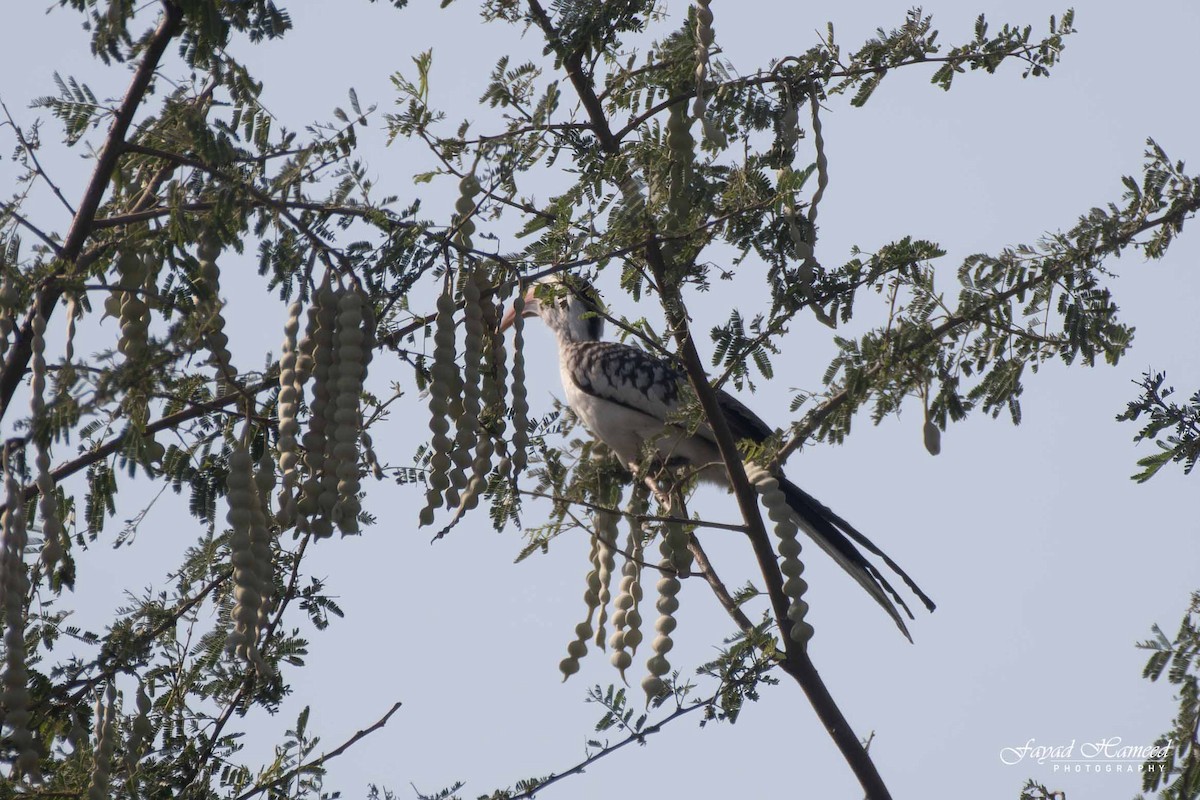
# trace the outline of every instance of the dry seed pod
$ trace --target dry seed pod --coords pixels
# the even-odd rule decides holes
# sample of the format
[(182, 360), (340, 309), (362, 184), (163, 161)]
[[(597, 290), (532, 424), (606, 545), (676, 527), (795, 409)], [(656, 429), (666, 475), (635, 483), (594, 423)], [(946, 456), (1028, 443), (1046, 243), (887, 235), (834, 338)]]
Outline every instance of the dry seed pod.
[(254, 557), (254, 565), (258, 572), (258, 581), (261, 600), (258, 611), (257, 629), (260, 631), (266, 629), (269, 615), (274, 607), (274, 538), (271, 531), (271, 517), (269, 507), (269, 499), (275, 483), (274, 461), (265, 450), (254, 474), (254, 480), (257, 503), (251, 529), (251, 546)]
[(480, 439), (480, 429), (481, 367), (484, 331), (478, 284), (468, 275), (463, 286), (465, 329), (461, 417), (457, 418), (458, 427), (451, 456), (454, 466), (450, 473), (450, 485), (459, 496), (458, 507), (463, 512), (471, 510), (478, 503), (478, 492), (472, 494), (468, 485), (467, 468), (473, 466), (472, 449), (478, 446)]
[(338, 306), (338, 328), (336, 356), (338, 364), (337, 383), (334, 389), (333, 455), (337, 465), (337, 498), (332, 517), (344, 534), (358, 532), (359, 494), (360, 485), (359, 472), (360, 449), (359, 444), (362, 422), (360, 402), (366, 370), (364, 359), (362, 324), (364, 320), (363, 299), (358, 290), (348, 290), (340, 296)]
[(694, 155), (695, 143), (690, 131), (691, 121), (682, 102), (672, 106), (668, 119), (666, 141), (670, 158), (668, 197), (667, 201), (669, 214), (677, 225), (688, 216), (689, 209), (689, 188), (692, 162)]
[[(52, 571), (62, 553), (61, 537), (62, 527), (58, 512), (55, 481), (50, 472), (50, 455), (46, 436), (36, 435), (35, 429), (34, 445), (35, 451), (35, 478), (39, 493), (38, 509), (42, 524), (44, 543), (41, 556), (48, 572)], [(32, 334), (31, 347), (31, 408), (32, 424), (35, 428), (43, 422), (45, 407), (44, 395), (46, 384), (47, 367), (44, 354), (46, 322), (39, 303), (31, 325)]]
[(438, 296), (434, 338), (435, 344), (429, 391), (431, 416), (429, 427), (432, 432), (430, 466), (426, 504), (420, 513), (421, 526), (432, 524), (435, 510), (443, 506), (443, 492), (450, 488), (449, 470), (451, 466), (451, 451), (453, 443), (448, 434), (450, 426), (449, 414), (452, 407), (462, 408), (457, 402), (460, 378), (455, 359), (455, 324), (453, 319), (456, 307), (448, 280), (443, 292)]
[(925, 449), (933, 456), (939, 455), (941, 448), (941, 431), (933, 420), (928, 417), (928, 412), (926, 412), (926, 418), (923, 427), (923, 437)]
[(601, 650), (605, 649), (607, 635), (605, 626), (608, 618), (607, 609), (611, 596), (610, 584), (612, 574), (615, 570), (614, 548), (618, 533), (619, 515), (606, 511), (601, 511), (596, 514), (595, 522), (597, 529), (597, 568), (599, 615), (597, 622), (595, 643)]
[(4, 462), (4, 477), (6, 505), (2, 520), (3, 542), (0, 551), (0, 598), (3, 602), (4, 626), (4, 661), (0, 684), (2, 691), (0, 707), (0, 728), (8, 726), (12, 743), (18, 753), (15, 770), (37, 779), (38, 756), (34, 737), (29, 727), (31, 698), (28, 689), (28, 675), (26, 665), (25, 628), (26, 624), (25, 601), (30, 589), (24, 562), (24, 553), (27, 542), (24, 495), (13, 471), (9, 453), (6, 447)]
[(115, 686), (110, 682), (106, 692), (106, 703), (97, 696), (94, 719), (96, 741), (93, 752), (93, 763), (90, 783), (86, 795), (87, 800), (107, 800), (112, 760), (116, 742), (115, 710), (116, 700)]
[(308, 427), (303, 437), (306, 478), (302, 485), (302, 494), (297, 504), (298, 524), (304, 530), (311, 529), (315, 536), (322, 538), (333, 535), (330, 514), (336, 501), (336, 464), (326, 463), (329, 450), (330, 418), (333, 413), (331, 387), (336, 378), (334, 358), (337, 295), (327, 277), (315, 295), (315, 313), (309, 318), (313, 329), (307, 338), (311, 341), (312, 357), (313, 398), (310, 408)]
[(70, 295), (67, 300), (66, 310), (67, 318), (67, 322), (64, 349), (64, 358), (68, 365), (74, 362), (74, 343), (77, 319), (81, 316), (82, 312), (79, 304), (78, 299), (75, 295)]
[(677, 556), (675, 550), (680, 538), (677, 532), (671, 532), (673, 527), (682, 529), (681, 525), (669, 523), (660, 543), (661, 560), (659, 567), (663, 575), (657, 584), (658, 599), (656, 605), (659, 615), (655, 627), (657, 634), (652, 643), (653, 655), (647, 661), (648, 676), (642, 681), (642, 687), (647, 696), (647, 704), (657, 697), (667, 692), (668, 688), (662, 677), (671, 671), (667, 655), (673, 647), (672, 633), (677, 625), (674, 615), (679, 605), (677, 597), (681, 582), (675, 577)]
[(465, 248), (472, 248), (472, 242), (471, 237), (476, 228), (471, 216), (475, 210), (475, 202), (473, 198), (483, 190), (474, 174), (468, 174), (462, 178), (459, 184), (460, 195), (455, 204), (457, 227), (456, 241)]
[(232, 627), (227, 642), (227, 650), (259, 667), (262, 659), (257, 650), (257, 641), (260, 630), (260, 610), (264, 602), (263, 569), (258, 563), (262, 552), (261, 541), (263, 534), (262, 513), (252, 469), (252, 460), (244, 445), (239, 443), (233, 447), (229, 456), (226, 499), (229, 506), (227, 521), (231, 528), (229, 543), (232, 563), (235, 604), (231, 612)]
[(710, 6), (710, 0), (697, 0), (696, 23), (696, 61), (695, 76), (696, 84), (692, 115), (701, 122), (705, 138), (711, 145), (723, 149), (728, 143), (725, 135), (706, 112), (705, 83), (709, 74), (710, 52), (714, 39), (714, 32), (712, 27), (713, 15)]
[[(482, 307), (487, 338), (490, 346), (487, 352), (487, 367), (484, 384), (484, 408), (491, 412), (491, 423), (490, 434), (500, 460), (507, 458), (507, 445), (504, 436), (507, 427), (505, 401), (506, 386), (508, 377), (507, 358), (504, 340), (499, 333), (499, 325), (502, 315), (502, 305), (498, 305), (495, 301), (484, 300)], [(490, 290), (481, 271), (481, 285)]]
[(374, 478), (380, 481), (384, 479), (385, 473), (381, 464), (373, 447), (373, 441), (368, 431), (364, 428), (361, 433), (361, 441), (364, 455), (364, 459)]
[[(118, 255), (116, 262), (120, 285), (127, 288), (110, 294), (110, 301), (115, 298), (116, 316), (119, 320), (120, 334), (118, 349), (127, 359), (135, 359), (140, 357), (146, 352), (148, 331), (144, 318), (148, 310), (138, 291), (146, 281), (147, 273), (146, 265), (140, 256), (132, 250), (126, 249)], [(110, 303), (106, 300), (106, 311), (112, 311)]]
[(763, 505), (767, 508), (769, 518), (773, 523), (779, 542), (777, 549), (781, 557), (780, 570), (785, 578), (783, 589), (790, 601), (787, 615), (793, 626), (788, 633), (790, 639), (805, 648), (813, 633), (813, 628), (805, 619), (809, 607), (803, 598), (808, 586), (801, 576), (804, 569), (800, 556), (801, 546), (797, 538), (798, 528), (787, 500), (776, 479), (757, 465), (748, 465), (747, 476), (761, 496)]
[(19, 293), (6, 273), (0, 281), (0, 360), (5, 356), (10, 345), (11, 336), (15, 326), (14, 315), (19, 298)]
[(296, 495), (300, 454), (297, 437), (300, 431), (297, 416), (303, 389), (297, 380), (296, 368), (299, 324), (302, 307), (299, 301), (290, 304), (285, 330), (280, 362), (278, 406), (279, 434), (277, 442), (278, 458), (282, 486), (279, 496), (279, 512), (277, 516), (280, 526), (285, 529), (294, 523), (296, 512)]
[(780, 135), (781, 139), (786, 146), (790, 148), (794, 146), (799, 139), (800, 134), (798, 122), (798, 106), (790, 102), (784, 112), (780, 119)]
[(228, 347), (229, 340), (224, 331), (225, 322), (221, 312), (223, 304), (220, 299), (220, 272), (216, 260), (222, 249), (221, 241), (211, 232), (206, 232), (198, 242), (197, 252), (199, 263), (198, 309), (208, 316), (204, 339), (210, 352), (210, 362), (215, 368), (216, 396), (228, 395), (233, 389), (237, 374), (232, 365), (232, 357)]
[(66, 735), (66, 740), (71, 747), (73, 754), (78, 754), (88, 736), (88, 732), (79, 715), (76, 711), (72, 710), (70, 714), (71, 725)]
[(614, 650), (610, 661), (620, 672), (622, 680), (626, 680), (624, 671), (632, 664), (632, 657), (642, 639), (640, 614), (638, 608), (642, 595), (640, 579), (643, 528), (637, 517), (645, 514), (648, 507), (648, 493), (643, 486), (636, 486), (628, 508), (631, 518), (627, 544), (628, 556), (622, 568), (622, 576), (617, 597), (614, 602), (614, 612), (612, 620), (614, 631), (608, 645)]
[(125, 746), (125, 758), (126, 768), (131, 776), (134, 772), (136, 767), (147, 747), (153, 732), (153, 726), (149, 719), (149, 715), (152, 705), (143, 683), (139, 683), (136, 695), (136, 713), (131, 723), (130, 734)]
[[(468, 312), (466, 324), (468, 342), (473, 334), (478, 336), (482, 360), (480, 372), (480, 412), (498, 412), (503, 403), (503, 384), (498, 381), (493, 360), (496, 323), (495, 305), (482, 297), (487, 284), (486, 274), (481, 270), (476, 270), (471, 276), (479, 314), (477, 320)], [(460, 501), (459, 508), (465, 511), (473, 509), (487, 484), (487, 477), (491, 470), (495, 447), (491, 432), (482, 425), (476, 424), (475, 429), (476, 436), (470, 483)], [(502, 418), (502, 414), (495, 415)]]
[(599, 591), (600, 585), (597, 566), (599, 543), (597, 537), (592, 537), (591, 548), (589, 554), (589, 562), (592, 566), (587, 575), (584, 599), (587, 609), (586, 619), (575, 627), (576, 638), (568, 646), (568, 657), (558, 665), (565, 679), (579, 670), (579, 661), (587, 652), (587, 643), (593, 636), (592, 621), (599, 605)]
[(512, 326), (513, 332), (513, 352), (511, 372), (511, 411), (513, 431), (511, 443), (513, 472), (514, 477), (523, 472), (527, 465), (529, 410), (523, 349), (523, 336), (525, 299), (523, 287), (518, 286), (513, 305), (514, 318)]

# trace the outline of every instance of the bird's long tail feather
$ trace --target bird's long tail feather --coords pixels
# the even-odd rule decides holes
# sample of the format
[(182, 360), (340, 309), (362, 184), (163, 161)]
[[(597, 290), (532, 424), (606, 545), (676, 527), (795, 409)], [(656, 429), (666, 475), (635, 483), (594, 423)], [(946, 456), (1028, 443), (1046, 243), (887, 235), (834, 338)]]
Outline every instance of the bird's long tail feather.
[(787, 479), (780, 476), (779, 484), (802, 529), (884, 608), (906, 637), (911, 640), (900, 609), (912, 620), (913, 615), (907, 604), (879, 569), (865, 557), (855, 544), (880, 558), (886, 566), (902, 579), (930, 611), (934, 610), (935, 604), (898, 565), (872, 542), (846, 521)]

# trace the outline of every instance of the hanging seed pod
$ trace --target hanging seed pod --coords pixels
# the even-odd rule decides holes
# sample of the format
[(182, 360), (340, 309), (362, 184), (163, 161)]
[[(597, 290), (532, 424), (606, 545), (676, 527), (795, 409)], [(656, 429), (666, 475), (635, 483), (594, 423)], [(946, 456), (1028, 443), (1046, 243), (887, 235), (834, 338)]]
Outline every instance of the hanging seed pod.
[(137, 253), (129, 248), (119, 253), (116, 262), (119, 285), (124, 288), (111, 294), (106, 304), (106, 311), (112, 311), (112, 304), (117, 308), (114, 315), (119, 319), (120, 333), (118, 349), (127, 359), (136, 359), (144, 355), (147, 347), (148, 333), (145, 317), (148, 309), (139, 292), (146, 280), (147, 272), (145, 263)]
[(334, 362), (337, 293), (332, 289), (328, 274), (315, 297), (315, 312), (310, 318), (312, 329), (307, 338), (311, 341), (312, 357), (313, 399), (311, 404), (307, 430), (303, 436), (305, 473), (301, 496), (297, 503), (298, 525), (303, 530), (310, 529), (319, 539), (333, 535), (330, 514), (336, 501), (336, 464), (326, 462), (329, 451), (330, 419), (333, 412), (331, 387), (336, 378)]
[(308, 307), (306, 314), (306, 321), (304, 337), (297, 343), (297, 354), (295, 368), (295, 379), (298, 387), (302, 387), (312, 375), (314, 367), (314, 360), (313, 355), (315, 347), (314, 335), (317, 329), (317, 307), (315, 303)]
[(244, 445), (239, 443), (234, 446), (229, 456), (226, 497), (229, 507), (226, 519), (231, 528), (229, 544), (233, 568), (234, 606), (231, 612), (232, 629), (227, 640), (227, 649), (232, 653), (258, 666), (262, 662), (257, 650), (260, 614), (264, 592), (262, 581), (263, 570), (258, 561), (261, 554), (262, 514), (252, 470), (252, 460)]
[(382, 466), (373, 447), (373, 441), (368, 431), (364, 428), (361, 434), (361, 442), (363, 451), (364, 459), (374, 478), (380, 481), (384, 479), (385, 474)]
[(73, 754), (78, 754), (84, 743), (88, 737), (88, 732), (79, 715), (76, 711), (72, 710), (70, 714), (71, 725), (66, 735), (66, 740), (71, 747)]
[(809, 205), (808, 216), (810, 225), (815, 230), (818, 208), (828, 184), (828, 163), (819, 111), (819, 100), (815, 85), (810, 88), (809, 95), (814, 148), (816, 153), (817, 186)]
[(784, 145), (788, 148), (793, 148), (799, 139), (800, 134), (798, 121), (799, 117), (798, 110), (798, 106), (793, 103), (789, 102), (787, 107), (780, 119), (780, 137)]
[(613, 626), (614, 632), (608, 643), (613, 650), (611, 662), (619, 671), (623, 681), (627, 681), (625, 671), (632, 663), (632, 658), (642, 640), (640, 606), (643, 595), (641, 584), (641, 563), (643, 556), (643, 541), (645, 530), (640, 518), (647, 513), (649, 504), (649, 489), (643, 484), (635, 484), (627, 509), (630, 521), (630, 527), (627, 542), (628, 556), (622, 568), (622, 577), (614, 604)]
[(657, 583), (658, 599), (656, 605), (659, 615), (655, 627), (657, 634), (652, 643), (653, 654), (647, 661), (648, 676), (642, 681), (642, 687), (647, 696), (647, 705), (657, 697), (666, 693), (669, 689), (662, 677), (670, 672), (670, 664), (666, 656), (673, 647), (671, 635), (677, 625), (674, 615), (679, 605), (677, 598), (681, 583), (675, 576), (677, 558), (674, 547), (679, 537), (670, 532), (671, 522), (660, 543), (661, 560), (659, 566), (663, 576)]
[(522, 473), (527, 465), (527, 452), (529, 444), (529, 409), (523, 348), (524, 344), (523, 338), (525, 298), (522, 286), (518, 285), (513, 304), (514, 319), (512, 327), (513, 333), (513, 351), (511, 373), (511, 413), (513, 432), (511, 441), (513, 473), (514, 478)]
[(26, 664), (25, 630), (26, 624), (25, 601), (30, 589), (24, 561), (24, 553), (27, 542), (24, 495), (15, 475), (9, 451), (5, 448), (3, 468), (6, 500), (6, 509), (0, 522), (3, 532), (3, 546), (0, 550), (0, 597), (3, 601), (5, 653), (0, 685), (3, 691), (0, 697), (0, 728), (8, 726), (12, 743), (18, 754), (15, 768), (23, 774), (38, 778), (38, 757), (35, 741), (29, 727), (31, 698), (28, 688), (28, 674)]
[(144, 684), (139, 683), (136, 695), (136, 712), (130, 727), (130, 734), (125, 746), (125, 762), (127, 772), (132, 776), (148, 745), (153, 732), (153, 726), (149, 719), (149, 715), (152, 705)]
[(671, 109), (668, 117), (666, 143), (670, 160), (667, 208), (671, 228), (678, 231), (690, 213), (690, 182), (695, 143), (690, 131), (691, 121), (683, 104), (678, 102)]
[[(326, 399), (320, 408), (325, 436), (322, 472), (319, 477), (319, 492), (317, 496), (319, 520), (314, 529), (319, 537), (331, 536), (335, 525), (334, 511), (339, 499), (338, 487), (342, 465), (341, 455), (346, 451), (336, 445), (339, 423), (337, 417), (340, 394), (340, 378), (343, 365), (340, 356), (342, 330), (337, 321), (339, 304), (345, 290), (340, 284), (332, 287), (332, 293), (328, 298), (331, 308), (329, 317), (332, 333), (329, 345), (327, 369), (325, 373)], [(314, 381), (314, 395), (317, 388)]]
[(930, 455), (935, 456), (940, 455), (941, 445), (941, 431), (935, 422), (930, 418), (928, 408), (925, 408), (925, 419), (923, 427), (923, 439), (925, 448)]
[(74, 343), (76, 331), (76, 323), (82, 312), (79, 304), (78, 299), (75, 295), (70, 295), (67, 300), (66, 308), (67, 320), (64, 350), (64, 359), (69, 366), (74, 362)]
[(596, 537), (592, 537), (589, 561), (591, 568), (587, 574), (584, 598), (587, 609), (586, 619), (575, 627), (576, 638), (567, 646), (568, 656), (558, 665), (565, 679), (579, 670), (579, 661), (587, 654), (587, 643), (593, 636), (592, 622), (599, 604), (599, 593), (600, 583), (598, 573), (598, 560), (599, 542)]
[(360, 403), (366, 371), (363, 344), (365, 336), (362, 329), (364, 319), (362, 295), (355, 289), (343, 293), (339, 298), (338, 309), (337, 363), (338, 367), (334, 401), (333, 453), (337, 468), (337, 495), (333, 512), (333, 520), (344, 534), (357, 533), (358, 527), (360, 477), (359, 473), (360, 449), (359, 445), (362, 423)]
[(450, 473), (450, 486), (459, 496), (457, 518), (477, 505), (479, 485), (473, 492), (469, 485), (468, 468), (473, 468), (477, 459), (472, 459), (472, 450), (477, 448), (481, 439), (480, 415), (481, 381), (482, 373), (481, 366), (485, 331), (482, 320), (479, 286), (471, 276), (466, 276), (463, 287), (465, 328), (463, 382), (461, 395), (462, 401), (461, 416), (457, 417), (458, 428), (451, 456), (454, 465)]
[(728, 143), (724, 133), (707, 113), (706, 106), (706, 89), (705, 84), (708, 77), (710, 60), (710, 51), (714, 42), (713, 16), (710, 6), (710, 0), (697, 0), (696, 21), (696, 46), (695, 53), (696, 59), (695, 76), (696, 86), (692, 114), (696, 119), (700, 120), (706, 141), (713, 146), (722, 149), (726, 147)]
[(97, 697), (95, 708), (94, 723), (96, 734), (96, 741), (93, 752), (93, 761), (91, 778), (86, 795), (87, 800), (106, 800), (109, 796), (109, 785), (113, 754), (115, 749), (117, 734), (115, 723), (116, 689), (110, 681), (105, 694), (106, 703)]
[[(480, 340), (482, 367), (480, 377), (480, 412), (492, 414), (497, 418), (496, 423), (502, 425), (503, 383), (499, 381), (494, 360), (497, 321), (495, 304), (482, 296), (489, 287), (485, 271), (477, 268), (471, 276), (479, 314), (478, 321), (467, 315), (467, 333), (470, 337), (474, 328)], [(477, 505), (478, 499), (485, 488), (495, 452), (494, 432), (479, 424), (476, 429), (476, 437), (471, 479), (467, 492), (460, 501), (460, 506), (469, 510)]]
[(430, 465), (425, 506), (420, 513), (421, 526), (432, 524), (435, 510), (443, 506), (443, 493), (451, 487), (449, 475), (453, 442), (448, 435), (450, 427), (450, 412), (453, 407), (461, 412), (461, 405), (458, 401), (460, 378), (455, 358), (455, 324), (453, 318), (456, 308), (450, 283), (448, 279), (437, 301), (437, 316), (435, 322), (433, 364), (431, 368), (430, 399), (431, 418), (429, 426), (432, 433)]
[(472, 247), (472, 236), (476, 228), (472, 216), (475, 210), (475, 203), (474, 198), (483, 190), (474, 174), (468, 174), (462, 178), (459, 184), (460, 195), (455, 205), (457, 231), (455, 239), (461, 246), (468, 249)]
[(777, 548), (781, 558), (780, 570), (785, 579), (783, 589), (790, 601), (787, 617), (792, 624), (788, 637), (802, 647), (806, 647), (814, 632), (812, 627), (805, 619), (809, 607), (803, 598), (808, 586), (801, 576), (805, 567), (800, 559), (801, 547), (797, 537), (798, 528), (787, 500), (776, 479), (760, 467), (750, 464), (747, 470), (747, 477), (755, 486), (774, 526), (779, 543)]
[(258, 610), (256, 635), (267, 627), (270, 613), (274, 608), (274, 539), (271, 526), (272, 521), (269, 506), (269, 499), (275, 483), (274, 461), (265, 450), (254, 474), (254, 481), (257, 504), (251, 528), (251, 544), (261, 600)]
[(607, 634), (605, 626), (608, 618), (607, 610), (611, 595), (610, 587), (612, 574), (615, 570), (614, 548), (618, 534), (619, 515), (606, 511), (601, 511), (596, 514), (595, 521), (598, 543), (596, 564), (597, 568), (599, 614), (595, 642), (601, 650), (605, 649)]
[(15, 325), (14, 316), (17, 305), (20, 301), (19, 292), (6, 273), (0, 280), (0, 359), (4, 358), (10, 345), (12, 335)]
[(277, 442), (278, 458), (282, 484), (278, 499), (279, 505), (278, 521), (283, 530), (294, 524), (296, 513), (296, 492), (299, 476), (300, 452), (297, 437), (300, 431), (297, 417), (303, 388), (297, 380), (296, 366), (298, 345), (297, 338), (302, 307), (298, 301), (290, 305), (285, 329), (280, 362), (278, 407), (279, 433)]
[(198, 309), (208, 317), (204, 338), (210, 353), (209, 363), (215, 368), (216, 396), (223, 396), (233, 391), (237, 375), (236, 371), (232, 366), (232, 357), (228, 347), (229, 340), (224, 331), (225, 325), (220, 297), (220, 272), (216, 260), (222, 249), (221, 241), (211, 232), (206, 232), (198, 242), (197, 253), (199, 262)]
[[(507, 444), (505, 437), (507, 414), (505, 399), (508, 378), (507, 355), (503, 337), (499, 333), (499, 325), (502, 315), (502, 305), (498, 305), (494, 298), (482, 300), (483, 319), (487, 340), (490, 346), (486, 352), (487, 358), (483, 400), (484, 408), (490, 415), (490, 434), (498, 459), (502, 461), (507, 458)], [(480, 271), (481, 291), (491, 289), (484, 274)]]
[(46, 321), (39, 303), (31, 324), (31, 415), (34, 428), (35, 478), (39, 493), (38, 511), (41, 519), (44, 542), (41, 557), (49, 575), (62, 554), (62, 525), (59, 517), (55, 481), (50, 472), (50, 455), (47, 441), (50, 436), (37, 430), (45, 421), (45, 405), (44, 396), (46, 384), (47, 366), (45, 359), (45, 337)]

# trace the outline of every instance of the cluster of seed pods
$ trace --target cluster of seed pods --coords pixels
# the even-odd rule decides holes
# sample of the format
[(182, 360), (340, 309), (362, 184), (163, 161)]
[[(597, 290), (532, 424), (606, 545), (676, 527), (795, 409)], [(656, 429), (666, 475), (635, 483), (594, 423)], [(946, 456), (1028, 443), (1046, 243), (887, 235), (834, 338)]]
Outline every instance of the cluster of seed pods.
[(36, 780), (39, 776), (39, 754), (29, 725), (31, 697), (28, 688), (28, 675), (25, 656), (25, 602), (30, 588), (24, 557), (27, 540), (24, 494), (16, 476), (11, 454), (6, 447), (3, 462), (5, 494), (5, 510), (1, 521), (3, 540), (0, 549), (0, 609), (3, 613), (5, 654), (0, 679), (0, 728), (8, 726), (10, 739), (17, 753), (14, 765), (15, 771)]
[[(284, 477), (284, 489), (280, 500), (284, 518), (302, 532), (312, 532), (318, 539), (331, 536), (335, 527), (345, 534), (357, 533), (360, 509), (360, 461), (363, 429), (361, 402), (364, 383), (375, 346), (375, 317), (369, 301), (357, 286), (343, 287), (326, 276), (309, 310), (305, 338), (295, 346), (294, 358), (290, 358), (286, 341), (284, 356), (290, 363), (281, 363), (281, 390), (280, 413), (289, 415), (286, 429), (281, 415), (280, 464)], [(308, 425), (303, 437), (303, 459), (297, 454), (295, 413), (309, 376), (313, 382)], [(298, 326), (298, 309), (292, 308), (287, 329)], [(304, 474), (302, 482), (296, 470), (302, 462)]]
[(512, 371), (514, 386), (514, 456), (506, 457), (504, 408), (508, 375), (505, 345), (498, 332), (499, 309), (485, 268), (478, 266), (460, 273), (463, 316), (462, 368), (458, 365), (455, 315), (457, 307), (449, 274), (437, 302), (437, 314), (434, 324), (434, 347), (429, 390), (431, 442), (426, 503), (420, 514), (420, 525), (433, 524), (438, 508), (453, 509), (453, 517), (438, 535), (444, 535), (467, 512), (478, 506), (495, 463), (514, 472), (524, 467), (527, 442), (528, 405), (524, 391), (524, 364), (515, 358)]
[[(693, 557), (689, 547), (690, 535), (683, 520), (672, 520), (662, 525), (656, 607), (658, 614), (646, 675), (641, 684), (648, 703), (669, 690), (665, 677), (672, 669), (667, 655), (673, 647), (672, 634), (676, 627), (675, 613), (679, 606), (680, 577), (691, 569)], [(612, 634), (606, 642), (612, 650), (611, 662), (619, 671), (623, 680), (643, 637), (640, 604), (642, 599), (641, 568), (646, 530), (642, 523), (649, 505), (648, 493), (644, 487), (637, 487), (626, 510), (630, 525), (619, 587), (613, 601)], [(576, 626), (575, 637), (568, 645), (566, 658), (560, 662), (559, 668), (565, 680), (580, 670), (580, 660), (587, 654), (587, 643), (595, 635), (597, 645), (603, 650), (605, 641), (604, 627), (610, 596), (609, 584), (614, 571), (619, 514), (602, 508), (596, 512), (584, 599), (587, 611), (586, 619)], [(592, 619), (597, 619), (595, 631)]]

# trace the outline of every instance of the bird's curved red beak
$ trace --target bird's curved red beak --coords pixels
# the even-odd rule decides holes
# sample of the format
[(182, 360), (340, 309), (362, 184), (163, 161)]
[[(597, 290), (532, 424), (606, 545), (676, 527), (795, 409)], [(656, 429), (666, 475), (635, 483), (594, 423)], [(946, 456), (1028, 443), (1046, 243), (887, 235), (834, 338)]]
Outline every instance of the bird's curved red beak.
[[(524, 298), (525, 304), (522, 316), (527, 317), (537, 316), (538, 313), (537, 306), (538, 301), (535, 292), (535, 287), (531, 285), (526, 292)], [(512, 327), (516, 320), (517, 316), (515, 306), (509, 308), (502, 319), (499, 328), (499, 333), (502, 333)]]

